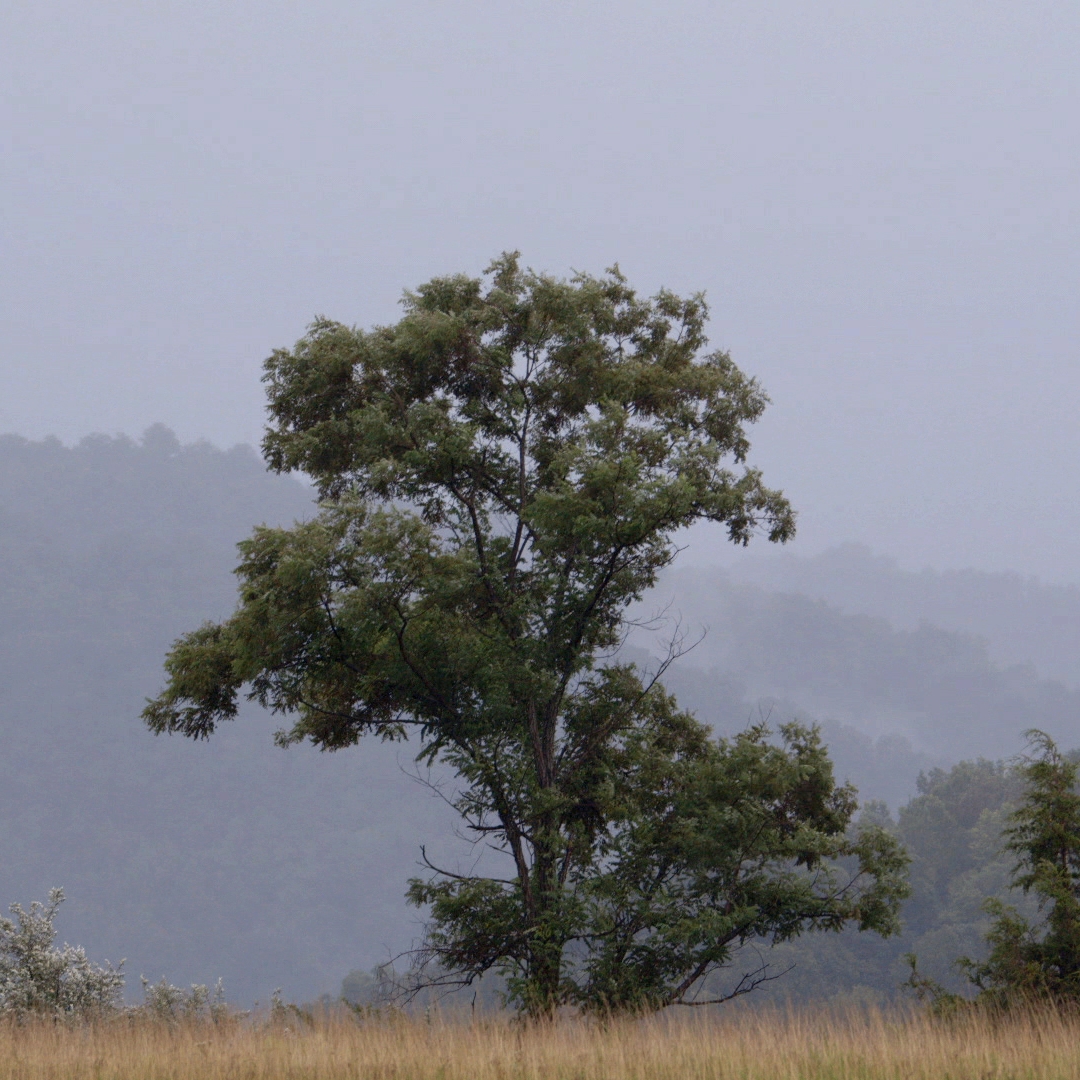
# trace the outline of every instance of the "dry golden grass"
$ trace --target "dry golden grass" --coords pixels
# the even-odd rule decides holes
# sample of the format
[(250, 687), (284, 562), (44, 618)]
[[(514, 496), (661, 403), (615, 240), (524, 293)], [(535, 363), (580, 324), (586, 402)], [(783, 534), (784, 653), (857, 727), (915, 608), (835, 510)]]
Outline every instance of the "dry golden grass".
[(506, 1022), (330, 1021), (297, 1027), (246, 1022), (170, 1027), (149, 1023), (116, 1022), (75, 1029), (41, 1024), (0, 1028), (0, 1079), (182, 1080), (232, 1078), (258, 1080), (363, 1078), (367, 1080), (691, 1080), (702, 1078), (750, 1080), (878, 1080), (972, 1080), (1080, 1077), (1080, 1020), (1034, 1013), (995, 1023), (983, 1017), (950, 1023), (870, 1013), (773, 1015), (744, 1011), (734, 1014), (617, 1023), (604, 1028), (572, 1022), (525, 1029)]

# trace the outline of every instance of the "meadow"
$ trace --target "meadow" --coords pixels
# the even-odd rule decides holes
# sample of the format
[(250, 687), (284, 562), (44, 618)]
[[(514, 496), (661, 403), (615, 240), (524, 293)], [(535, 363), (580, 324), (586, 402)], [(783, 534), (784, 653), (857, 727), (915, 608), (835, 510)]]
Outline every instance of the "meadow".
[(1080, 1077), (1080, 1019), (1047, 1012), (1032, 1012), (997, 1020), (983, 1016), (942, 1022), (915, 1013), (889, 1014), (870, 1011), (781, 1013), (741, 1010), (724, 1015), (683, 1015), (599, 1025), (571, 1021), (525, 1027), (505, 1020), (387, 1019), (328, 1018), (313, 1021), (257, 1022), (249, 1018), (173, 1025), (127, 1019), (77, 1027), (54, 1024), (7, 1025), (0, 1029), (0, 1080), (196, 1080), (317, 1080), (698, 1080), (1007, 1080)]

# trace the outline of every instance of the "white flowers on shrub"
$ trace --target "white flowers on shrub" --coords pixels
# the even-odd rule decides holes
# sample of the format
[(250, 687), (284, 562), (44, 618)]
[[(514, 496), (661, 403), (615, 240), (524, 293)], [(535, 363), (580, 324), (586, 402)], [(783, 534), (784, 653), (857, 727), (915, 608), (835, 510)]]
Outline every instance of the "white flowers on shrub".
[(18, 904), (12, 904), (9, 910), (13, 918), (0, 917), (0, 1013), (20, 1015), (35, 1014), (82, 1016), (113, 1011), (120, 1006), (124, 977), (119, 967), (95, 965), (88, 960), (84, 949), (66, 944), (60, 949), (55, 946), (56, 933), (53, 923), (57, 911), (64, 898), (63, 889), (53, 888), (47, 903), (33, 902), (28, 911)]
[(207, 1019), (217, 1022), (227, 1015), (228, 1009), (225, 1000), (222, 980), (218, 980), (213, 992), (205, 985), (193, 984), (188, 990), (169, 984), (164, 977), (155, 985), (144, 977), (141, 979), (144, 995), (143, 1012), (157, 1019), (173, 1022), (188, 1019)]
[[(123, 961), (115, 968), (108, 963), (103, 967), (90, 962), (83, 948), (67, 945), (57, 949), (54, 919), (64, 896), (63, 889), (53, 888), (46, 904), (34, 901), (27, 910), (17, 903), (10, 905), (11, 918), (0, 917), (0, 1015), (49, 1015), (83, 1019), (119, 1011), (122, 1007)], [(169, 984), (163, 977), (156, 985), (143, 978), (144, 1003), (130, 1012), (168, 1021), (207, 1019), (217, 1022), (228, 1014), (221, 979), (212, 990), (204, 985), (193, 985), (187, 990)]]

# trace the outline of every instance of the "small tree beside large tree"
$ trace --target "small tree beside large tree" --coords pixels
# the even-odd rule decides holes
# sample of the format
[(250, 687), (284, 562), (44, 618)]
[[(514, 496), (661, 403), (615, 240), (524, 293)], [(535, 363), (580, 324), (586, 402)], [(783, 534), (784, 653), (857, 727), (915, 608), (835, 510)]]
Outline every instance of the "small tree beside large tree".
[(262, 528), (240, 546), (240, 604), (228, 622), (206, 625), (176, 642), (166, 661), (168, 685), (144, 712), (151, 729), (203, 738), (236, 713), (240, 692), (292, 720), (277, 740), (341, 750), (368, 736), (415, 739), (421, 762), (449, 765), (459, 781), (453, 804), (475, 837), (505, 855), (508, 870), (500, 877), (435, 869), (410, 885), (410, 900), (431, 910), (426, 953), (446, 979), (469, 982), (492, 969), (506, 975), (513, 1000), (536, 1015), (570, 1004), (586, 1009), (648, 1009), (740, 994), (766, 977), (764, 964), (723, 986), (717, 979), (743, 944), (847, 925), (891, 933), (904, 890), (904, 855), (880, 829), (853, 833), (854, 792), (837, 784), (815, 731), (790, 725), (775, 742), (762, 726), (719, 742), (666, 694), (658, 680), (617, 657), (627, 629), (626, 613), (676, 555), (675, 535), (697, 521), (716, 521), (738, 545), (760, 531), (776, 542), (794, 535), (794, 517), (786, 499), (748, 466), (746, 426), (759, 418), (768, 399), (724, 352), (706, 352), (704, 298), (638, 297), (619, 272), (561, 280), (522, 269), (515, 255), (505, 255), (482, 278), (439, 277), (406, 296), (400, 322), (366, 332), (319, 319), (294, 349), (274, 352), (265, 365), (271, 419), (263, 450), (271, 469), (304, 472), (319, 487), (320, 513), (291, 529)]
[[(958, 963), (983, 1003), (1001, 1007), (1043, 1001), (1074, 1006), (1080, 1001), (1080, 792), (1077, 787), (1080, 762), (1063, 754), (1049, 736), (1035, 728), (1026, 733), (1032, 751), (1016, 770), (1027, 788), (1004, 833), (1005, 849), (1017, 857), (1011, 885), (1037, 897), (1044, 918), (1033, 924), (1014, 907), (992, 898), (983, 907), (994, 918), (986, 938), (990, 951), (983, 962), (961, 957)], [(949, 1004), (947, 995), (938, 993), (938, 998)]]

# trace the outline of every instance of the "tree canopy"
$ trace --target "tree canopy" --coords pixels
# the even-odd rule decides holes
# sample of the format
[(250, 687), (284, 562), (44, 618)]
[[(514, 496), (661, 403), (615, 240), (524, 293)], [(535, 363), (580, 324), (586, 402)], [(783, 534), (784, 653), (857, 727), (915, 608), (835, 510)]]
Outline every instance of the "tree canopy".
[(1080, 999), (1080, 794), (1077, 790), (1079, 762), (1061, 753), (1051, 737), (1034, 729), (1027, 733), (1033, 751), (1017, 769), (1026, 789), (1004, 832), (1005, 849), (1016, 857), (1011, 884), (1037, 897), (1043, 918), (1032, 922), (1013, 906), (991, 897), (984, 906), (994, 920), (986, 938), (990, 954), (980, 963), (965, 957), (958, 962), (984, 1001), (1000, 1006), (1040, 998), (1073, 1003)]
[[(319, 319), (293, 350), (277, 350), (265, 364), (271, 420), (263, 450), (271, 469), (310, 475), (322, 499), (318, 516), (291, 529), (260, 529), (240, 546), (240, 604), (233, 617), (180, 638), (167, 658), (168, 685), (144, 712), (151, 729), (202, 738), (236, 714), (240, 691), (291, 720), (278, 739), (340, 750), (367, 735), (417, 738), (420, 760), (448, 764), (460, 780), (454, 804), (474, 836), (509, 859), (502, 878), (437, 869), (411, 885), (411, 900), (431, 908), (428, 954), (447, 978), (468, 981), (493, 968), (504, 972), (514, 999), (536, 1013), (569, 1003), (588, 1008), (651, 1008), (693, 1000), (740, 943), (855, 923), (887, 933), (894, 930), (905, 859), (881, 829), (850, 835), (854, 792), (838, 785), (816, 732), (791, 725), (776, 745), (762, 727), (718, 743), (664, 691), (658, 679), (619, 659), (629, 606), (676, 556), (678, 532), (697, 521), (717, 522), (742, 545), (758, 532), (777, 542), (794, 535), (790, 504), (747, 465), (747, 425), (759, 419), (768, 399), (724, 352), (705, 352), (707, 308), (702, 296), (639, 298), (617, 270), (562, 280), (522, 269), (515, 255), (505, 255), (482, 278), (439, 277), (406, 296), (402, 320), (367, 332)], [(761, 981), (751, 973), (719, 997)]]

